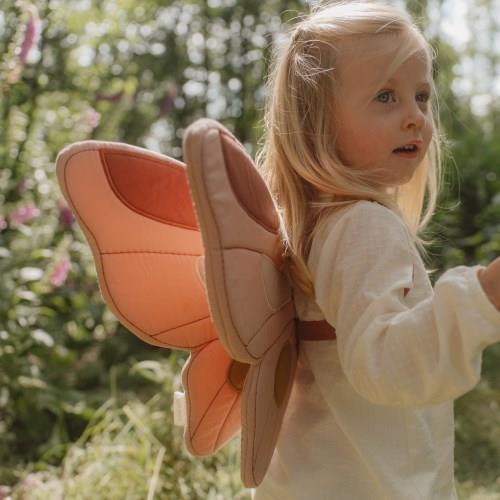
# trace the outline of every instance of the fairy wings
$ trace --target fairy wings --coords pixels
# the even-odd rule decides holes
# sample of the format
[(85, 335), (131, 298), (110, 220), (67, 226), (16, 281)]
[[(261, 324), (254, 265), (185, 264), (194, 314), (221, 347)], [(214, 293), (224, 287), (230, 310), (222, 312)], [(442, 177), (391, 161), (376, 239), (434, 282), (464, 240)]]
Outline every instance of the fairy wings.
[(63, 194), (72, 209), (92, 251), (101, 292), (107, 305), (125, 327), (150, 344), (189, 351), (190, 355), (182, 370), (186, 420), (184, 430), (185, 446), (191, 454), (201, 456), (215, 453), (241, 430), (241, 480), (246, 487), (255, 487), (262, 481), (273, 454), (292, 387), (297, 360), (297, 343), (292, 288), (280, 268), (283, 249), (279, 234), (279, 218), (270, 193), (242, 144), (224, 127), (216, 121), (203, 118), (187, 127), (183, 140), (183, 151), (186, 164), (164, 155), (123, 143), (85, 141), (66, 146), (56, 159), (57, 176)]

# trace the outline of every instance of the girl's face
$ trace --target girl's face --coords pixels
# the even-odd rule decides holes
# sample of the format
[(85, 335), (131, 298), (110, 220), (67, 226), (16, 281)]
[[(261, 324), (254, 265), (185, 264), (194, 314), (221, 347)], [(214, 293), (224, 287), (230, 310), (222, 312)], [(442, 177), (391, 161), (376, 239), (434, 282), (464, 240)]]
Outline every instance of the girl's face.
[[(397, 39), (392, 34), (349, 42), (349, 46), (340, 51), (338, 65), (340, 69), (339, 87), (336, 94), (334, 123), (337, 133), (336, 152), (343, 163), (357, 169), (380, 169), (382, 176), (381, 183), (387, 185), (400, 185), (408, 182), (425, 155), (432, 137), (432, 125), (428, 100), (431, 89), (430, 84), (430, 69), (424, 51), (418, 52), (403, 62), (389, 80), (380, 85), (380, 81), (391, 62), (397, 49)], [(419, 141), (417, 153), (413, 156), (398, 154), (393, 150), (414, 141)]]

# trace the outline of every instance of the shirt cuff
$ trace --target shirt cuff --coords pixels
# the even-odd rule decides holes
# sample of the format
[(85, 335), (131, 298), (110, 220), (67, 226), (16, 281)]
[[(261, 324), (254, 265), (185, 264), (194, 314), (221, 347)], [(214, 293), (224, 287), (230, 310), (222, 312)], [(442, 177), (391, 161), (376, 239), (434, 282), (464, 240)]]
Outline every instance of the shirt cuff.
[(476, 299), (476, 305), (480, 310), (483, 316), (500, 329), (500, 312), (491, 301), (484, 290), (479, 280), (478, 273), (480, 269), (484, 269), (487, 267), (480, 265), (469, 267), (470, 272), (472, 276), (470, 282), (473, 289), (473, 295)]

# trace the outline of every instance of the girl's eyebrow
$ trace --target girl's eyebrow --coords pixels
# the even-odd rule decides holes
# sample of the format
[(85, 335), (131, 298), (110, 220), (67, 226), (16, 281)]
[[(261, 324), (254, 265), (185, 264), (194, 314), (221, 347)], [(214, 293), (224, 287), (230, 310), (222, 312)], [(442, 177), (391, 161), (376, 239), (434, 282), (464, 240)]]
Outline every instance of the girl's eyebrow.
[[(423, 81), (416, 85), (420, 87), (422, 86), (430, 88), (431, 86), (429, 82), (430, 81)], [(389, 78), (391, 79), (387, 80), (387, 83), (397, 83), (398, 80), (394, 78)]]

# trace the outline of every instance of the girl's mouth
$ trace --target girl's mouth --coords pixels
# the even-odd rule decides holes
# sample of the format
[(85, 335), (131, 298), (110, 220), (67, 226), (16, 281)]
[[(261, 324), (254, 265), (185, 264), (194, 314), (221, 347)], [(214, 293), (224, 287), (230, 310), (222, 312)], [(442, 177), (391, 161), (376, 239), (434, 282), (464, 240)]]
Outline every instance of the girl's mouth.
[(407, 158), (413, 158), (417, 157), (418, 153), (418, 147), (415, 145), (411, 145), (411, 147), (399, 148), (396, 149), (392, 152), (399, 156)]

